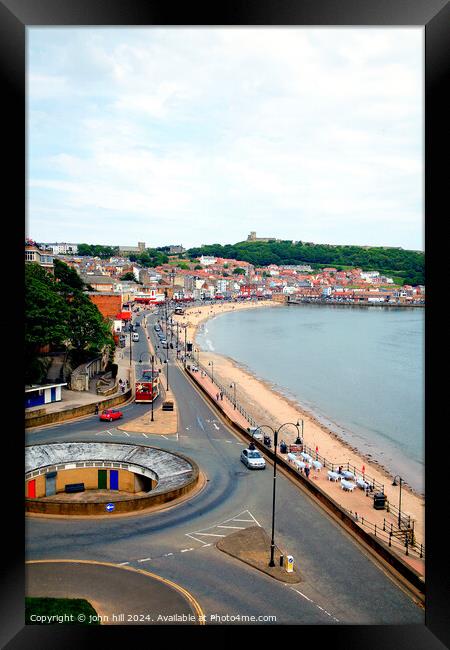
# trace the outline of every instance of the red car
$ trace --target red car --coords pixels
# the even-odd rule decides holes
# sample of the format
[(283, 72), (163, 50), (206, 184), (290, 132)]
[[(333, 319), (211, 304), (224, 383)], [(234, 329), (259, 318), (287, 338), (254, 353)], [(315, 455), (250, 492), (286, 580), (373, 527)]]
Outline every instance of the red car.
[(102, 411), (99, 417), (100, 420), (108, 421), (110, 422), (113, 420), (119, 419), (123, 417), (123, 413), (119, 410), (115, 409), (107, 409)]

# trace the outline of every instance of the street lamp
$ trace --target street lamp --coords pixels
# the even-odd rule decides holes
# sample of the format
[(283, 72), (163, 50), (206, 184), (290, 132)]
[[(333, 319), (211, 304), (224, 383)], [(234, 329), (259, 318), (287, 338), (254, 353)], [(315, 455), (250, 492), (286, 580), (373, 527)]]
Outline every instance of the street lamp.
[[(304, 437), (303, 432), (304, 422), (303, 424), (303, 419), (300, 420), (301, 424), (301, 439), (299, 435), (297, 435), (297, 440), (296, 438), (295, 444), (299, 445), (303, 444)], [(297, 421), (297, 428), (299, 425), (299, 421)]]
[(151, 374), (152, 372), (151, 379), (152, 391), (151, 410), (151, 420), (153, 423), (154, 419), (154, 404), (153, 406), (154, 398), (154, 355), (150, 355), (150, 353), (146, 352), (142, 352), (139, 358), (139, 363), (142, 363), (142, 355), (145, 354), (149, 354), (151, 362)]
[(214, 384), (213, 371), (214, 364), (213, 361), (208, 362), (208, 365), (211, 366), (212, 373), (211, 376), (211, 380)]
[(275, 547), (274, 538), (275, 516), (275, 506), (276, 484), (277, 451), (278, 441), (278, 433), (284, 426), (291, 425), (296, 427), (298, 436), (299, 436), (298, 424), (288, 422), (279, 426), (278, 429), (274, 429), (268, 425), (259, 425), (256, 429), (267, 428), (272, 431), (274, 438), (274, 464), (273, 487), (272, 515), (271, 548), (271, 553), (269, 565), (271, 567), (275, 567), (274, 554)]
[(232, 382), (230, 385), (230, 388), (234, 387), (234, 409), (236, 409), (236, 382)]
[(398, 524), (399, 530), (401, 527), (401, 498), (402, 480), (401, 476), (397, 475), (396, 475), (393, 480), (392, 485), (397, 487), (398, 483), (396, 481), (397, 478), (399, 478), (399, 487), (400, 485), (399, 494), (399, 504), (398, 511), (399, 509), (398, 518)]

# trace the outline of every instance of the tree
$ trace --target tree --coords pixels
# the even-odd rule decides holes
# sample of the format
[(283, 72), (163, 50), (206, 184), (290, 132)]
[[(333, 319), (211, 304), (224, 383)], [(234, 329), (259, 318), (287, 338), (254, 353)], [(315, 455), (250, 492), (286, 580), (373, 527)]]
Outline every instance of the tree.
[(56, 258), (54, 260), (54, 277), (62, 284), (68, 287), (73, 289), (77, 289), (81, 290), (85, 288), (85, 285), (83, 281), (76, 271), (63, 262)]
[(69, 337), (70, 344), (75, 352), (75, 356), (81, 358), (85, 352), (95, 353), (99, 353), (105, 345), (114, 345), (114, 341), (110, 329), (109, 325), (103, 318), (97, 307), (90, 301), (88, 297), (79, 292), (74, 292), (69, 301), (69, 314), (68, 323), (70, 332)]
[(244, 269), (240, 267), (237, 267), (233, 270), (233, 274), (237, 275), (241, 275), (245, 274), (245, 270)]
[(126, 273), (120, 277), (121, 280), (126, 281), (135, 281), (135, 277), (133, 273), (134, 272), (128, 272)]

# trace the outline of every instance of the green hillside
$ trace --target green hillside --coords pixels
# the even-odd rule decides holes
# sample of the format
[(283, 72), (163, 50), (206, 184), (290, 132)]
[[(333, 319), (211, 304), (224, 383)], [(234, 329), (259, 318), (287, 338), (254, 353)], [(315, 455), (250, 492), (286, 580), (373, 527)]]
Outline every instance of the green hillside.
[(356, 267), (361, 268), (365, 271), (374, 270), (387, 274), (391, 273), (403, 283), (412, 285), (425, 284), (424, 253), (415, 251), (410, 251), (399, 248), (377, 247), (365, 247), (349, 245), (332, 245), (298, 242), (294, 244), (290, 241), (270, 242), (258, 242), (244, 241), (231, 245), (225, 245), (215, 244), (189, 249), (186, 254), (192, 259), (203, 255), (208, 255), (246, 261), (256, 266), (299, 264), (308, 264), (315, 269), (325, 266), (342, 267)]

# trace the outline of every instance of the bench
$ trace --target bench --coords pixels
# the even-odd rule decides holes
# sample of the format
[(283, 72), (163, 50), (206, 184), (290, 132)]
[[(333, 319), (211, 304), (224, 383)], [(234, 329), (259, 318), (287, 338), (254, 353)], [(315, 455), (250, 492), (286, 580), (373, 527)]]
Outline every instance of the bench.
[(162, 410), (165, 411), (173, 411), (174, 409), (174, 405), (173, 401), (165, 401), (162, 406)]
[(85, 491), (85, 487), (84, 483), (75, 483), (73, 484), (66, 484), (65, 487), (65, 492), (68, 493), (72, 493)]

